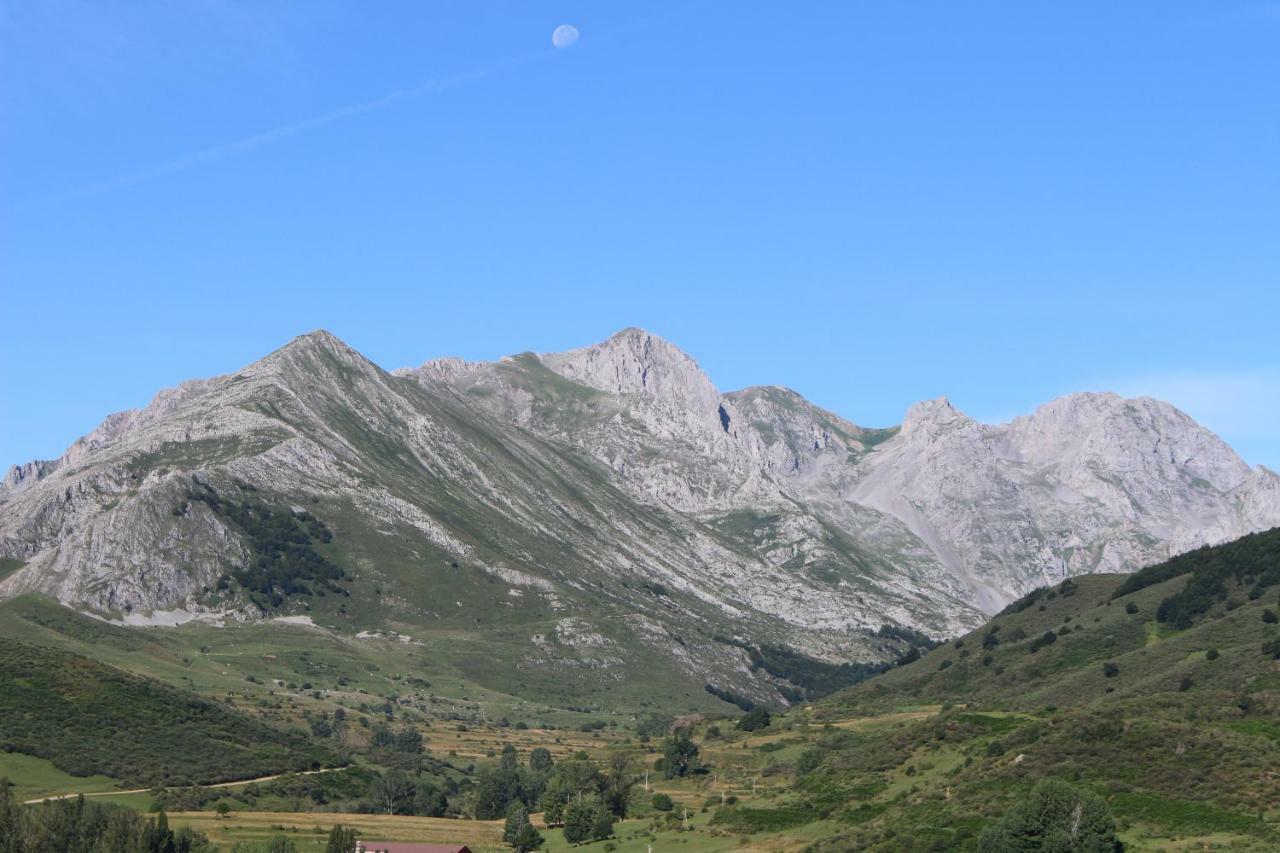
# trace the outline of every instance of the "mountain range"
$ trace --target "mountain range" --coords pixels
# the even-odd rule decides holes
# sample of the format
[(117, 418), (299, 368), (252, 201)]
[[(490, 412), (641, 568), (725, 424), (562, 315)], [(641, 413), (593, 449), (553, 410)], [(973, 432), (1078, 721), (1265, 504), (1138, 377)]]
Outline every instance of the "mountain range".
[(896, 428), (862, 428), (776, 385), (721, 393), (688, 355), (654, 334), (627, 328), (602, 343), (564, 353), (515, 355), (492, 363), (447, 358), (388, 373), (327, 332), (310, 333), (234, 374), (189, 382), (160, 393), (146, 408), (111, 415), (57, 459), (14, 466), (0, 485), (0, 598), (36, 591), (119, 624), (241, 623), (282, 617), (352, 634), (391, 630), (407, 640), (438, 630), (468, 630), (489, 639), (507, 670), (622, 681), (639, 668), (664, 672), (693, 688), (784, 704), (792, 683), (751, 656), (751, 648), (770, 648), (828, 663), (891, 659), (913, 630), (937, 637), (961, 635), (1031, 589), (1087, 572), (1129, 572), (1190, 549), (1280, 525), (1280, 475), (1245, 464), (1223, 441), (1166, 402), (1094, 392), (1065, 396), (1005, 425), (979, 424), (942, 399), (917, 403)]

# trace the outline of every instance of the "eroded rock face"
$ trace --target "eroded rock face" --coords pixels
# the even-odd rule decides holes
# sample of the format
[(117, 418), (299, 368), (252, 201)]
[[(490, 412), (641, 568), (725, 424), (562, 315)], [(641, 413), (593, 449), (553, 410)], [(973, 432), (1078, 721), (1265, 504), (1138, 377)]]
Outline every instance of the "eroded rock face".
[[(75, 606), (118, 616), (216, 607), (238, 619), (262, 615), (246, 602), (208, 596), (218, 577), (252, 558), (241, 530), (186, 496), (198, 481), (233, 495), (252, 489), (276, 501), (340, 519), (352, 566), (381, 585), (411, 589), (414, 561), (474, 566), (478, 582), (510, 585), (509, 603), (538, 601), (585, 627), (604, 604), (627, 612), (632, 633), (693, 673), (700, 666), (742, 668), (737, 651), (712, 644), (695, 653), (685, 646), (691, 626), (720, 625), (757, 639), (773, 638), (824, 657), (875, 656), (866, 633), (890, 621), (941, 636), (961, 631), (1032, 587), (1085, 571), (1129, 571), (1173, 553), (1280, 524), (1280, 477), (1246, 465), (1223, 442), (1166, 403), (1101, 394), (1073, 394), (1003, 426), (979, 424), (940, 399), (912, 406), (900, 429), (865, 430), (777, 386), (721, 394), (690, 357), (658, 337), (631, 328), (600, 344), (566, 353), (516, 356), (490, 364), (441, 359), (390, 375), (326, 332), (307, 335), (234, 375), (191, 382), (162, 393), (143, 410), (113, 415), (58, 460), (14, 468), (0, 487), (0, 555), (26, 563), (0, 582), (0, 596), (41, 590)], [(400, 593), (394, 605), (409, 615), (442, 609), (429, 592)]]
[(1277, 477), (1266, 469), (1251, 470), (1225, 443), (1170, 405), (1151, 399), (1125, 400), (1113, 394), (1074, 394), (1043, 406), (1034, 413), (1000, 426), (982, 425), (956, 411), (945, 399), (913, 406), (898, 436), (882, 445), (848, 492), (849, 499), (892, 513), (932, 546), (942, 562), (981, 592), (978, 601), (989, 611), (1030, 588), (1084, 572), (1125, 572), (1197, 546), (1224, 541), (1280, 522), (1266, 495), (1274, 493)]
[[(998, 427), (975, 422), (941, 398), (911, 407), (900, 429), (866, 430), (817, 407), (785, 388), (765, 387), (719, 395), (692, 359), (648, 333), (630, 328), (599, 345), (538, 359), (555, 373), (604, 393), (587, 416), (557, 417), (511, 401), (536, 398), (537, 390), (473, 364), (460, 385), (483, 390), (490, 409), (542, 433), (578, 445), (612, 468), (634, 496), (704, 518), (746, 510), (794, 512), (800, 507), (890, 563), (889, 573), (928, 578), (928, 594), (951, 594), (989, 614), (1033, 587), (1088, 571), (1125, 572), (1200, 545), (1215, 543), (1280, 524), (1280, 477), (1265, 469), (1251, 469), (1222, 440), (1167, 403), (1149, 399), (1126, 400), (1113, 394), (1075, 394), (1048, 403), (1032, 414)], [(801, 537), (790, 545), (817, 563), (820, 543)], [(780, 541), (756, 542), (764, 553), (776, 554)]]

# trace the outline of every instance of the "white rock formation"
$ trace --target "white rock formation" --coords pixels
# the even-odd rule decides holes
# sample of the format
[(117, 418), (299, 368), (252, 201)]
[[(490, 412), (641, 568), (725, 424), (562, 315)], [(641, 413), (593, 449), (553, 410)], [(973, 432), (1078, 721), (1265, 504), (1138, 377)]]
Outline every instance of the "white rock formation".
[[(500, 595), (503, 603), (541, 601), (562, 617), (598, 624), (596, 608), (621, 607), (642, 642), (712, 629), (777, 640), (825, 657), (874, 654), (865, 633), (892, 622), (940, 635), (957, 633), (1032, 587), (1086, 571), (1128, 571), (1186, 549), (1280, 524), (1280, 476), (1245, 465), (1222, 441), (1167, 404), (1103, 394), (1073, 394), (1003, 426), (980, 425), (941, 399), (912, 406), (900, 429), (865, 430), (777, 386), (721, 394), (691, 358), (663, 339), (630, 328), (597, 345), (565, 353), (515, 356), (492, 364), (442, 359), (388, 374), (325, 332), (308, 335), (233, 375), (191, 382), (162, 393), (144, 409), (111, 416), (58, 460), (14, 468), (0, 486), (0, 555), (26, 564), (0, 581), (0, 597), (36, 590), (118, 618), (151, 611), (261, 615), (245, 603), (209, 600), (208, 587), (252, 557), (242, 532), (202, 503), (185, 501), (196, 479), (231, 495), (251, 487), (282, 503), (341, 518), (348, 559), (361, 577), (409, 589), (423, 564), (475, 567), (475, 583), (507, 583), (521, 595)], [(399, 617), (410, 622), (453, 609), (455, 602), (396, 591)], [(703, 659), (741, 668), (738, 651), (705, 643), (700, 656), (665, 641), (664, 652), (688, 668)]]

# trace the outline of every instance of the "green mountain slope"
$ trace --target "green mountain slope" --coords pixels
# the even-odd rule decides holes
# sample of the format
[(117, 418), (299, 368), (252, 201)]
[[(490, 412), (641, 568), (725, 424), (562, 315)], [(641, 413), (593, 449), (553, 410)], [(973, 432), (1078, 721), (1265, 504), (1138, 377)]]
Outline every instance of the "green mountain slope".
[[(50, 476), (0, 498), (0, 548), (35, 557), (5, 580), (4, 595), (39, 592), (132, 625), (153, 626), (208, 619), (240, 632), (247, 622), (284, 616), (306, 619), (348, 639), (390, 629), (483, 688), (565, 708), (633, 709), (674, 703), (681, 710), (730, 709), (705, 688), (778, 707), (801, 688), (751, 665), (745, 650), (713, 639), (720, 634), (743, 644), (767, 644), (799, 657), (866, 661), (891, 657), (901, 644), (872, 635), (888, 618), (838, 572), (824, 578), (771, 562), (712, 523), (635, 498), (600, 461), (565, 443), (495, 418), (465, 390), (389, 374), (326, 333), (300, 338), (238, 373), (179, 389), (142, 411), (108, 423)], [(524, 358), (502, 368), (553, 411), (616, 405), (617, 401)], [(853, 607), (873, 613), (870, 630), (851, 629)], [(866, 570), (890, 579), (894, 568), (880, 560)], [(920, 603), (927, 596), (893, 594)]]
[(338, 760), (331, 749), (308, 743), (302, 734), (283, 731), (190, 693), (63, 651), (0, 638), (0, 750), (23, 753), (47, 759), (60, 769), (76, 776), (105, 775), (128, 785), (143, 786), (217, 782), (312, 768)]
[[(925, 654), (918, 659), (791, 715), (782, 724), (798, 734), (791, 759), (774, 771), (789, 777), (784, 803), (829, 826), (830, 837), (814, 850), (976, 850), (979, 835), (1040, 780), (1058, 779), (1104, 797), (1128, 842), (1137, 849), (1183, 849), (1183, 845), (1218, 844), (1227, 849), (1273, 850), (1280, 846), (1280, 624), (1280, 528), (1213, 549), (1204, 549), (1131, 576), (1089, 576), (1029, 594), (982, 628)], [(1194, 596), (1193, 616), (1183, 604)]]

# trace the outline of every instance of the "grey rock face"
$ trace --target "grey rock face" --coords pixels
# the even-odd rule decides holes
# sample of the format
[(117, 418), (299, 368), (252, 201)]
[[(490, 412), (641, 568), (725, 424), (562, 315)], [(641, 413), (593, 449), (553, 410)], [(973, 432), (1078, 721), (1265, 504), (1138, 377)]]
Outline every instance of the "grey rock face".
[[(912, 406), (899, 430), (859, 428), (784, 388), (762, 387), (721, 394), (687, 354), (645, 331), (629, 329), (600, 344), (560, 354), (526, 354), (484, 364), (443, 358), (389, 375), (325, 332), (307, 335), (234, 375), (190, 382), (161, 394), (144, 409), (111, 416), (58, 460), (14, 468), (0, 489), (0, 554), (27, 564), (0, 582), (0, 597), (39, 590), (81, 608), (114, 614), (217, 609), (233, 619), (259, 615), (246, 600), (211, 599), (206, 588), (251, 557), (243, 535), (201, 504), (183, 502), (196, 480), (233, 494), (248, 488), (340, 520), (347, 542), (385, 542), (389, 551), (353, 550), (351, 564), (389, 584), (397, 560), (461, 561), (511, 588), (511, 600), (544, 602), (585, 637), (600, 607), (623, 608), (634, 635), (693, 673), (704, 659), (744, 672), (737, 651), (710, 644), (697, 655), (671, 639), (708, 624), (758, 640), (773, 639), (824, 657), (875, 657), (867, 632), (891, 621), (941, 636), (961, 631), (1034, 586), (1086, 571), (1128, 571), (1180, 551), (1280, 524), (1280, 476), (1245, 465), (1223, 442), (1166, 403), (1101, 394), (1071, 395), (1000, 427), (977, 423), (941, 399)], [(405, 613), (439, 609), (428, 593), (403, 595)]]
[[(1280, 477), (1264, 468), (1251, 470), (1225, 443), (1174, 407), (1152, 399), (1125, 400), (1113, 394), (1074, 394), (1052, 402), (1004, 426), (980, 425), (941, 398), (911, 407), (900, 429), (865, 430), (782, 388), (751, 388), (721, 396), (689, 356), (642, 330), (629, 329), (594, 347), (539, 357), (550, 370), (607, 394), (592, 417), (559, 418), (510, 401), (535, 398), (537, 392), (497, 378), (481, 365), (472, 365), (462, 384), (484, 390), (492, 410), (546, 435), (578, 445), (612, 468), (635, 497), (707, 519), (740, 511), (801, 513), (814, 520), (809, 530), (839, 530), (861, 548), (888, 561), (898, 581), (910, 576), (940, 603), (953, 596), (989, 614), (1034, 587), (1085, 572), (1124, 572), (1204, 544), (1212, 544), (1280, 524)], [(819, 543), (802, 537), (789, 546), (816, 563)], [(760, 541), (755, 546), (776, 555), (776, 542)]]
[(12, 493), (27, 487), (56, 470), (58, 464), (58, 460), (34, 460), (26, 463), (12, 465), (0, 483), (0, 494), (7, 493)]

